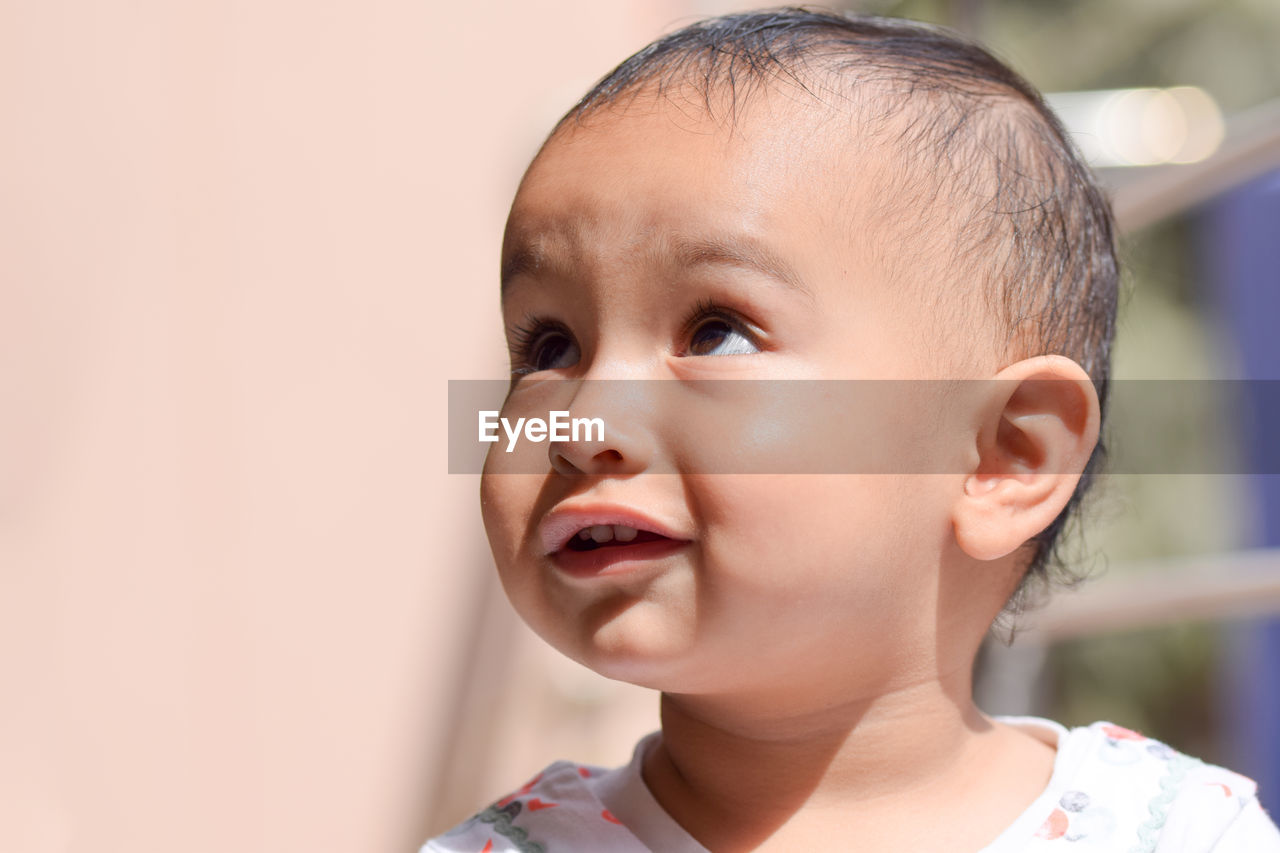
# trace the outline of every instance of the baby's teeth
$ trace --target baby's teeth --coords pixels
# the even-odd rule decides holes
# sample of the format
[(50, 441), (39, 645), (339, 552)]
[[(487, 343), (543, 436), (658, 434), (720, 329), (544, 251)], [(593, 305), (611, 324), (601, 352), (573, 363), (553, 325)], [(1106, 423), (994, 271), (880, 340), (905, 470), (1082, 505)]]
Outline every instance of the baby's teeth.
[(587, 528), (584, 528), (577, 534), (578, 538), (584, 541), (590, 540), (592, 537), (591, 530)]
[(613, 528), (613, 537), (617, 540), (623, 542), (629, 542), (635, 539), (637, 535), (637, 529), (630, 527), (616, 524)]
[(590, 537), (597, 543), (603, 543), (613, 539), (614, 535), (612, 526), (607, 525), (595, 525), (590, 528)]

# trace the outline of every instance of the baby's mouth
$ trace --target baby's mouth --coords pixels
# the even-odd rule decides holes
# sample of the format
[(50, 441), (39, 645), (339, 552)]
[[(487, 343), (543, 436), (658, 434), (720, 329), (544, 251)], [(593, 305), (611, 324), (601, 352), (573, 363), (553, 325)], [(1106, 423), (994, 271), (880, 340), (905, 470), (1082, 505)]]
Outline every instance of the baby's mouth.
[(564, 546), (565, 550), (581, 552), (661, 541), (673, 541), (669, 538), (653, 532), (623, 525), (594, 525), (580, 529)]
[(668, 558), (691, 546), (693, 537), (684, 535), (689, 526), (660, 520), (628, 507), (603, 503), (563, 505), (543, 519), (537, 534), (542, 553), (562, 575), (586, 582), (596, 578), (606, 580), (645, 571), (658, 571)]

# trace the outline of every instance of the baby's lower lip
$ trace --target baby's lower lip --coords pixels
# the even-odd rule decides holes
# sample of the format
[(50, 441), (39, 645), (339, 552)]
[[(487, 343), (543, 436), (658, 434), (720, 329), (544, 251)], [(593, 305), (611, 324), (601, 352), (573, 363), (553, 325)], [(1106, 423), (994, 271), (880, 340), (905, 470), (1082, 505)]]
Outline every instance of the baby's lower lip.
[(653, 540), (611, 545), (587, 551), (579, 551), (563, 548), (549, 555), (553, 565), (562, 572), (576, 578), (584, 578), (613, 576), (641, 568), (645, 565), (674, 553), (691, 544), (687, 541), (662, 537)]

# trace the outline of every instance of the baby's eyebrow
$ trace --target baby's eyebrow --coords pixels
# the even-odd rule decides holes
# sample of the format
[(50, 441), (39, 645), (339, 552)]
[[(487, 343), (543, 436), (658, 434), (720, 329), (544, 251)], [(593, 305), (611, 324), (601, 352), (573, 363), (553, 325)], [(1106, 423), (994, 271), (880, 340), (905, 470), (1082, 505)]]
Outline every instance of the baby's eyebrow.
[[(812, 299), (812, 292), (795, 269), (757, 240), (748, 237), (726, 236), (692, 237), (674, 234), (665, 241), (666, 253), (678, 268), (721, 265), (754, 270), (775, 281)], [(515, 276), (541, 271), (555, 265), (555, 258), (542, 241), (521, 241), (503, 262), (500, 279), (503, 295)]]
[(518, 275), (536, 272), (546, 264), (545, 253), (538, 246), (525, 244), (513, 251), (502, 263), (500, 275), (500, 292), (505, 295), (512, 280)]
[(793, 268), (755, 239), (731, 237), (689, 238), (678, 236), (672, 239), (672, 245), (678, 264), (683, 267), (692, 267), (704, 265), (723, 265), (740, 267), (754, 270), (811, 298), (813, 293)]

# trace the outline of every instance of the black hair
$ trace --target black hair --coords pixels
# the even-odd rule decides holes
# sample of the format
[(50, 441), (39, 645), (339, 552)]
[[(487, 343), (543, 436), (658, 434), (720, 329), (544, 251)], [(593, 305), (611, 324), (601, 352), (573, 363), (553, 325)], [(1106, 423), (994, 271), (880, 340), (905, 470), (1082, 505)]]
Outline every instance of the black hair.
[[(731, 118), (746, 97), (766, 84), (792, 85), (821, 99), (839, 99), (851, 109), (879, 111), (859, 115), (861, 133), (892, 133), (895, 144), (938, 160), (927, 176), (911, 169), (877, 215), (901, 227), (912, 227), (917, 208), (943, 198), (962, 220), (949, 233), (946, 259), (976, 273), (989, 284), (982, 296), (1002, 318), (1006, 345), (1024, 357), (1058, 352), (1079, 362), (1095, 385), (1105, 414), (1119, 280), (1113, 220), (1108, 201), (1061, 124), (1032, 85), (981, 46), (944, 28), (912, 21), (791, 7), (720, 16), (687, 26), (646, 46), (604, 77), (562, 119), (553, 133), (642, 92), (698, 94), (711, 114), (726, 94)], [(1070, 500), (1056, 519), (1030, 542), (1031, 556), (1023, 579), (1004, 611), (1016, 615), (1052, 583), (1072, 585), (1083, 578), (1061, 559), (1060, 536), (1101, 467), (1106, 451), (1100, 439)], [(917, 221), (915, 238), (926, 239)]]

